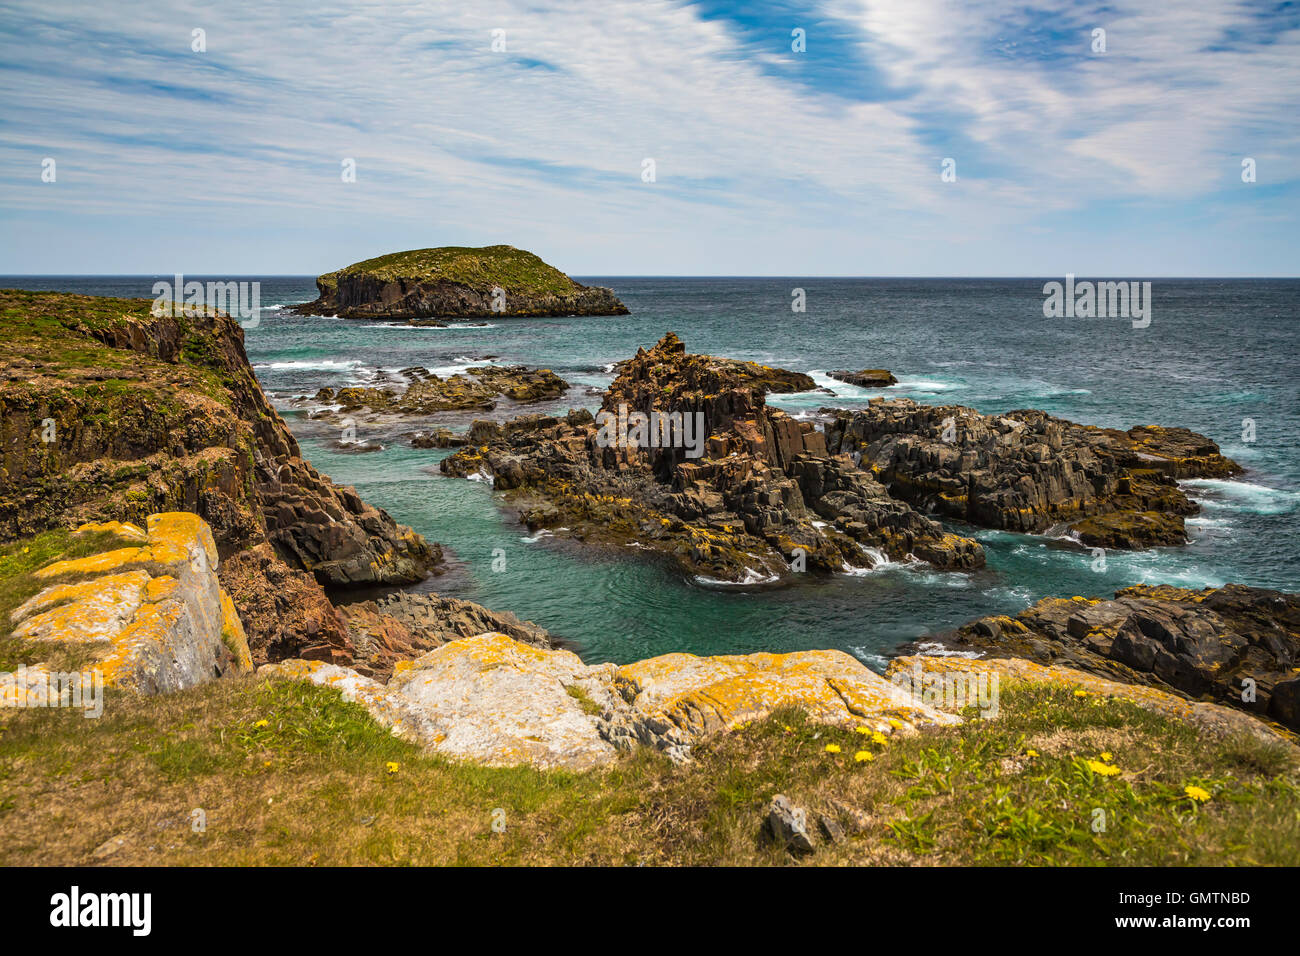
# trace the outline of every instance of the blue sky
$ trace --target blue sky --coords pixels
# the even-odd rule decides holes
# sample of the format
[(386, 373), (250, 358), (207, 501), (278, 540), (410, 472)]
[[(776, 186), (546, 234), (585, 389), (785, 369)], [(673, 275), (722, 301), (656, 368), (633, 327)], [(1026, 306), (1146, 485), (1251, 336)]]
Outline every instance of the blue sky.
[[(532, 250), (571, 274), (912, 275), (1085, 275), (1117, 277), (1300, 275), (1300, 5), (1295, 2), (949, 2), (945, 0), (782, 0), (768, 3), (485, 0), (466, 2), (60, 2), (0, 3), (0, 273), (314, 274), (384, 252), (432, 245), (508, 243)], [(1257, 182), (1242, 183), (1242, 159), (1254, 159)], [(956, 182), (941, 179), (944, 158), (956, 160)], [(356, 182), (342, 181), (341, 163), (356, 160)], [(55, 182), (41, 181), (45, 159), (55, 160)], [(1092, 51), (1095, 29), (1105, 30), (1106, 52)], [(644, 160), (655, 160), (655, 182), (642, 181)], [(206, 51), (193, 51), (193, 30), (205, 31)], [(806, 50), (792, 50), (793, 30), (803, 30)], [(493, 31), (504, 31), (505, 50), (493, 50)]]

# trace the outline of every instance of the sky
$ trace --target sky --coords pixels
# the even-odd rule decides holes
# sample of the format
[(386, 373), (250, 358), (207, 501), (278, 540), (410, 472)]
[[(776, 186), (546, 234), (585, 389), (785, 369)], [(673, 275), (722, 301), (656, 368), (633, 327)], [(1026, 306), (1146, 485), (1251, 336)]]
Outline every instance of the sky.
[(1068, 0), (781, 0), (777, 2), (570, 0), (192, 2), (0, 2), (0, 274), (314, 274), (390, 251), (441, 245), (514, 244), (575, 275), (1087, 276), (1112, 279), (1178, 276), (1298, 276), (1300, 268), (1300, 3), (1208, 0), (1087, 3)]

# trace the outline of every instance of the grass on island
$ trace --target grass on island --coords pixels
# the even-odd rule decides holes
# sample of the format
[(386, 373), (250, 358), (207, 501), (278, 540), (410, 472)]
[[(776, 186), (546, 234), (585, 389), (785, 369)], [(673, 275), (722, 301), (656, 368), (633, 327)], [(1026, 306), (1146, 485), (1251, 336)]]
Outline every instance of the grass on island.
[[(1199, 738), (1195, 730), (1124, 703), (1042, 686), (1008, 688), (999, 718), (882, 743), (862, 734), (808, 723), (800, 712), (782, 712), (698, 747), (693, 764), (677, 768), (652, 751), (627, 755), (607, 769), (580, 774), (477, 766), (429, 756), (393, 737), (334, 692), (303, 683), (246, 675), (166, 697), (110, 696), (98, 721), (64, 710), (15, 711), (0, 726), (0, 864), (549, 864), (1144, 864), (1295, 864), (1300, 862), (1300, 779), (1293, 750), (1248, 739), (1217, 742)], [(846, 839), (798, 860), (762, 837), (764, 807), (779, 792), (807, 810), (812, 828), (823, 812), (846, 828)]]
[(506, 245), (495, 245), (480, 248), (451, 246), (413, 250), (388, 254), (352, 264), (341, 270), (319, 277), (328, 286), (335, 285), (339, 275), (369, 275), (383, 281), (399, 279), (442, 280), (459, 283), (478, 290), (498, 286), (512, 294), (571, 294), (577, 287), (573, 280), (532, 253)]

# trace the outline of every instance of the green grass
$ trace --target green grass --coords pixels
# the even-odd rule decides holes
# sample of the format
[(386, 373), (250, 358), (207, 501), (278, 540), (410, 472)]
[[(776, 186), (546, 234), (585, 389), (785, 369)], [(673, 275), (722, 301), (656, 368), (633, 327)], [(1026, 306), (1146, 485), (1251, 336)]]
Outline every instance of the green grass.
[[(932, 864), (1075, 865), (1294, 864), (1300, 861), (1300, 799), (1295, 752), (1249, 739), (1208, 742), (1187, 727), (1115, 700), (1096, 704), (1052, 687), (1012, 687), (1003, 692), (1000, 718), (878, 743), (849, 729), (813, 725), (797, 710), (779, 713), (698, 747), (693, 762), (678, 768), (653, 751), (630, 753), (605, 769), (580, 774), (478, 766), (427, 755), (375, 725), (360, 707), (306, 683), (243, 676), (166, 697), (111, 696), (99, 721), (65, 711), (19, 711), (0, 727), (0, 824), (6, 832), (0, 862), (83, 863), (104, 842), (122, 836), (126, 843), (108, 862), (132, 864)], [(799, 860), (762, 837), (764, 808), (777, 792), (807, 809), (814, 826), (822, 813), (844, 826), (848, 838)], [(1087, 767), (1105, 751), (1121, 773), (1106, 778)], [(1183, 791), (1191, 783), (1212, 796), (1198, 804)], [(195, 808), (206, 816), (204, 832), (191, 828)], [(1104, 831), (1092, 828), (1099, 808), (1107, 817)]]
[(320, 278), (328, 287), (336, 282), (339, 275), (370, 275), (385, 282), (396, 279), (446, 280), (482, 290), (498, 285), (511, 294), (570, 294), (577, 285), (562, 272), (546, 263), (534, 254), (504, 244), (484, 247), (440, 247), (392, 253), (356, 263)]
[(0, 545), (0, 672), (10, 672), (20, 666), (46, 662), (56, 671), (76, 670), (94, 656), (95, 645), (26, 640), (14, 637), (10, 614), (25, 601), (53, 583), (64, 583), (68, 578), (38, 579), (33, 572), (55, 561), (83, 557), (128, 545), (109, 533), (75, 535), (66, 530), (56, 529), (28, 538)]

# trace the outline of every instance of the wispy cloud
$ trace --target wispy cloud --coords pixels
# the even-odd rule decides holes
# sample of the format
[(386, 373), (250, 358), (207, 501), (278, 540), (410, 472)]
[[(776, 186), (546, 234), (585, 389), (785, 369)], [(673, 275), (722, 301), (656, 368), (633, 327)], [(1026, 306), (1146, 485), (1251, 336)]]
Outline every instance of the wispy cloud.
[[(1300, 201), (1300, 18), (1290, 4), (1214, 2), (1180, 5), (842, 0), (732, 4), (720, 2), (533, 2), (272, 4), (235, 0), (221, 4), (22, 3), (0, 4), (0, 202), (6, 224), (0, 271), (317, 271), (397, 247), (505, 241), (534, 249), (572, 272), (930, 274), (1116, 271), (1293, 274)], [(1249, 155), (1258, 163), (1259, 183), (1242, 184), (1239, 162)], [(57, 161), (58, 182), (41, 183), (41, 159)], [(940, 162), (956, 159), (957, 183), (941, 182)], [(342, 159), (356, 159), (357, 182), (341, 182)], [(1256, 215), (1259, 230), (1215, 229)], [(1092, 52), (1094, 29), (1106, 30), (1106, 53)], [(206, 52), (190, 50), (195, 28), (206, 31)], [(641, 181), (645, 158), (656, 160), (656, 182)], [(805, 51), (790, 48), (794, 29), (805, 31)], [(495, 30), (504, 30), (505, 51), (492, 49)]]

